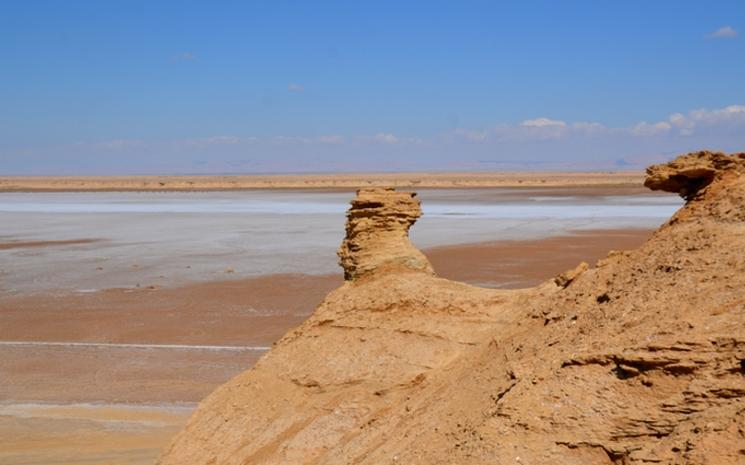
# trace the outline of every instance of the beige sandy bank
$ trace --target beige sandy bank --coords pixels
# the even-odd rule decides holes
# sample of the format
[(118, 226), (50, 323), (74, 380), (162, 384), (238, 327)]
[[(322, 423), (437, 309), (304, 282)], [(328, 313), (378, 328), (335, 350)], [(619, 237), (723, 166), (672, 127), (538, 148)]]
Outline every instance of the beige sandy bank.
[(640, 186), (643, 181), (643, 172), (546, 172), (520, 173), (481, 172), (477, 173), (385, 173), (274, 175), (246, 175), (224, 176), (209, 175), (197, 176), (86, 176), (64, 177), (29, 176), (0, 176), (0, 192), (67, 191), (191, 191), (261, 189), (318, 189), (355, 189), (361, 187), (382, 186), (428, 188), (464, 188), (560, 186)]

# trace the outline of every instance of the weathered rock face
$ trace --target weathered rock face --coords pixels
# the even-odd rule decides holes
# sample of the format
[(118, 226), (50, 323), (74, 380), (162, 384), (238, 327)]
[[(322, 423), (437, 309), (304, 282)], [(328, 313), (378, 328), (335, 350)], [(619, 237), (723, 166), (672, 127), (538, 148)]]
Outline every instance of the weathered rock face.
[(679, 157), (669, 163), (652, 166), (647, 169), (647, 176), (644, 185), (653, 190), (661, 190), (680, 194), (683, 198), (690, 200), (703, 189), (714, 181), (716, 177), (721, 178), (730, 175), (741, 175), (745, 170), (745, 153), (729, 155), (719, 152), (700, 151)]
[(688, 221), (692, 221), (701, 225), (714, 221), (745, 222), (745, 152), (731, 155), (702, 151), (678, 157), (669, 163), (653, 166), (647, 169), (646, 186), (654, 190), (662, 190), (679, 194), (688, 201), (688, 205), (676, 213), (668, 223), (673, 224)]
[[(349, 268), (354, 279), (363, 265), (365, 278), (349, 281), (330, 294), (305, 323), (288, 334), (252, 369), (236, 377), (205, 399), (185, 429), (159, 459), (161, 464), (478, 464), (638, 465), (654, 463), (682, 465), (728, 465), (745, 463), (745, 221), (745, 175), (736, 167), (743, 157), (693, 154), (651, 169), (649, 184), (687, 192), (690, 201), (639, 250), (613, 253), (592, 268), (582, 266), (536, 288), (512, 291), (482, 289), (437, 278), (422, 267), (366, 265), (377, 261), (368, 256)], [(698, 180), (686, 166), (698, 165), (704, 158), (709, 184), (684, 184), (676, 175)], [(350, 230), (372, 233), (359, 247), (376, 243), (375, 227)], [(398, 234), (414, 221), (407, 213)], [(375, 218), (387, 216), (378, 209)]]
[(398, 192), (391, 188), (359, 189), (347, 214), (346, 237), (337, 253), (340, 259), (340, 264), (344, 270), (345, 279), (352, 280), (379, 270), (390, 270), (396, 268), (402, 268), (433, 273), (432, 267), (424, 255), (412, 245), (408, 238), (409, 229), (421, 215), (420, 203), (416, 198), (416, 193)]

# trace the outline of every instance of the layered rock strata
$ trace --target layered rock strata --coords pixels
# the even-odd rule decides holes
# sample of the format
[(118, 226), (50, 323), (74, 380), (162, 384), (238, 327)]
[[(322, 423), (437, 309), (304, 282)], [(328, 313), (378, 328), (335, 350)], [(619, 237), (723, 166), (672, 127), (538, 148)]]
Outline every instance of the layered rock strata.
[[(627, 464), (726, 465), (745, 463), (745, 219), (745, 180), (742, 156), (701, 152), (650, 169), (646, 185), (680, 193), (689, 201), (638, 250), (611, 253), (592, 268), (582, 265), (536, 288), (512, 291), (482, 289), (437, 278), (419, 254), (414, 254), (405, 233), (419, 212), (399, 193), (362, 191), (350, 212), (348, 236), (339, 254), (349, 281), (330, 294), (306, 322), (288, 333), (252, 369), (234, 378), (204, 400), (185, 429), (163, 453), (159, 464), (526, 464), (616, 465)], [(386, 258), (375, 258), (380, 249)]]
[(392, 271), (398, 268), (404, 268), (433, 273), (432, 267), (426, 257), (410, 243), (408, 236), (409, 229), (421, 215), (420, 203), (415, 193), (397, 192), (391, 188), (371, 188), (359, 190), (347, 213), (346, 236), (337, 252), (346, 280), (353, 280), (376, 271)]

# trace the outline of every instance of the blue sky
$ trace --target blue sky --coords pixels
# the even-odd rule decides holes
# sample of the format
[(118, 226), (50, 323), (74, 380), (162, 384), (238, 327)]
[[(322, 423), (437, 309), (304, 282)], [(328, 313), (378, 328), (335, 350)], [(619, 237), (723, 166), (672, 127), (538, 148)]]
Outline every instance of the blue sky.
[(7, 1), (0, 3), (0, 174), (93, 174), (433, 170), (633, 169), (697, 148), (745, 151), (745, 2), (656, 1), (594, 2), (565, 1), (477, 2), (161, 2)]

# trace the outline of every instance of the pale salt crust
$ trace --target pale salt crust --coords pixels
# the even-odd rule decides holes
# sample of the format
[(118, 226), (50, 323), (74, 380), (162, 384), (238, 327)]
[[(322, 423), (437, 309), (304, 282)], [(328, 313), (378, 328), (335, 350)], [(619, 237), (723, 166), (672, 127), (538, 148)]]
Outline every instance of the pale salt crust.
[[(103, 193), (0, 193), (0, 241), (45, 241), (89, 238), (101, 241), (84, 244), (0, 250), (0, 292), (13, 294), (54, 290), (75, 290), (82, 292), (114, 287), (168, 286), (200, 281), (228, 279), (278, 273), (325, 274), (339, 272), (335, 252), (343, 236), (344, 214), (352, 194), (334, 192), (281, 191), (241, 191), (237, 192)], [(567, 195), (548, 195), (533, 189), (421, 190), (424, 215), (411, 231), (412, 240), (419, 248), (484, 241), (512, 239), (531, 239), (564, 234), (572, 230), (658, 227), (682, 204), (675, 196), (642, 195), (617, 196), (579, 196), (567, 189)]]

